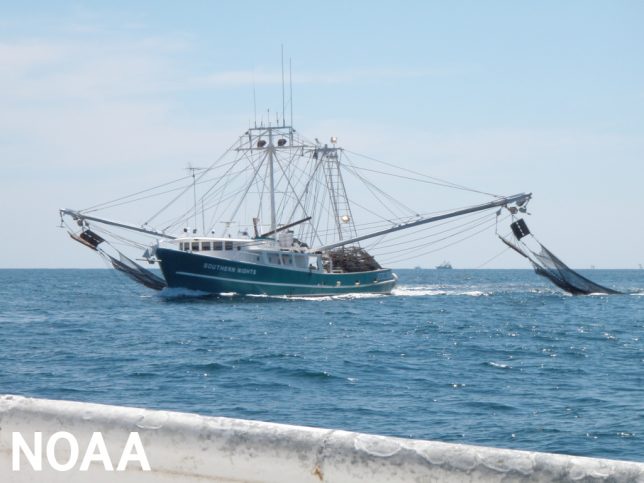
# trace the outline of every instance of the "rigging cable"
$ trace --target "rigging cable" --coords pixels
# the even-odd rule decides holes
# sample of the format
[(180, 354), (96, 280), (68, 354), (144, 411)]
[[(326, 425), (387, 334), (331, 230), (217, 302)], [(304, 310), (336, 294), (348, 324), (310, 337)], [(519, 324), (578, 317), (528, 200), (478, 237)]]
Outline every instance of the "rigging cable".
[[(207, 168), (203, 171), (195, 181), (199, 181), (217, 165), (224, 157), (226, 155), (230, 152), (237, 143), (236, 141), (227, 149)], [(176, 201), (192, 187), (195, 185), (191, 184), (186, 187), (180, 194), (168, 203), (144, 223), (144, 225), (149, 223), (161, 213)]]
[[(430, 254), (458, 244), (475, 236), (481, 233), (494, 226), (494, 222), (477, 231), (463, 238), (457, 240), (452, 243), (437, 248), (432, 250), (413, 255), (409, 257), (405, 257), (391, 260), (388, 261), (388, 263), (396, 263), (401, 261), (405, 261), (416, 257)], [(464, 230), (461, 232), (450, 236), (455, 236), (461, 233), (464, 233), (470, 230)]]
[[(412, 170), (395, 165), (369, 156), (347, 150), (345, 151), (363, 158), (373, 161), (420, 176), (434, 181), (433, 183), (426, 181), (415, 179), (419, 181), (446, 187), (472, 192), (486, 195), (498, 198), (502, 197), (501, 195), (485, 192), (454, 183), (440, 178), (434, 177)], [(393, 174), (389, 174), (392, 176), (403, 177)], [(382, 173), (386, 175), (390, 173)], [(367, 169), (366, 167), (361, 169)], [(414, 179), (413, 177), (408, 179)]]
[[(382, 248), (384, 249), (404, 245), (418, 241), (425, 240), (447, 233), (457, 229), (469, 226), (476, 227), (485, 222), (490, 218), (490, 214), (487, 213), (475, 219), (446, 229), (438, 232), (427, 235), (424, 235), (420, 237), (408, 239), (403, 241), (381, 245), (377, 248)], [(414, 249), (423, 246), (424, 245), (416, 245), (407, 248), (409, 249)], [(445, 238), (434, 241), (426, 243), (431, 244), (445, 239)], [(390, 253), (388, 251), (385, 255)], [(456, 221), (455, 219), (450, 221)], [(404, 237), (398, 237), (399, 239)]]
[[(457, 229), (465, 227), (463, 230), (455, 231), (455, 232), (433, 241), (408, 247), (407, 250), (413, 250), (424, 246), (436, 244), (452, 237), (469, 231), (487, 223), (490, 217), (487, 215), (476, 224), (466, 223), (453, 227)], [(406, 242), (400, 242), (385, 246), (382, 248), (390, 248), (406, 244), (413, 241), (405, 241)], [(384, 256), (396, 253), (400, 254), (400, 249), (380, 253), (380, 256)], [(452, 232), (452, 230), (450, 229), (435, 235)], [(422, 237), (423, 240), (429, 237)], [(414, 241), (418, 241), (418, 239), (414, 240)]]

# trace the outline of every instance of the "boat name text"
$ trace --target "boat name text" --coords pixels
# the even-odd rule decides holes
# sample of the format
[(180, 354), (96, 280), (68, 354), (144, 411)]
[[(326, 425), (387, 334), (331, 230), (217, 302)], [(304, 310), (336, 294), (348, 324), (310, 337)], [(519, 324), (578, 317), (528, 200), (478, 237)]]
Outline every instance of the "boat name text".
[(227, 266), (216, 264), (204, 263), (204, 268), (210, 270), (220, 271), (234, 273), (253, 275), (256, 275), (256, 269), (237, 267)]

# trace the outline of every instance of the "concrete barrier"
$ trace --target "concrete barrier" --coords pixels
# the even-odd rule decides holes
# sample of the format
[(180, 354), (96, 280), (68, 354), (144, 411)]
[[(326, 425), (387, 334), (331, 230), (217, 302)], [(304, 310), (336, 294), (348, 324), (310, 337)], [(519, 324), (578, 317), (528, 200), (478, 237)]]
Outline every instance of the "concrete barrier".
[[(0, 482), (7, 482), (210, 482), (301, 482), (502, 482), (517, 481), (542, 482), (562, 481), (587, 482), (644, 482), (644, 463), (629, 462), (386, 437), (335, 430), (303, 427), (226, 418), (75, 402), (46, 400), (7, 395), (0, 397)], [(128, 461), (124, 471), (115, 471), (131, 433), (137, 433), (143, 448), (129, 453), (137, 458)], [(42, 433), (41, 471), (34, 471), (29, 460), (37, 460), (38, 450), (34, 444), (36, 431)], [(111, 458), (114, 471), (107, 471), (100, 455)], [(14, 432), (23, 438), (28, 447), (16, 448)], [(86, 471), (79, 470), (88, 453), (93, 460)], [(71, 466), (69, 470), (59, 471), (52, 467), (47, 457), (52, 457), (54, 466)], [(15, 456), (20, 456), (20, 471), (12, 470)], [(72, 448), (74, 441), (78, 444), (78, 457), (74, 460)], [(149, 463), (150, 471), (144, 471), (142, 457)], [(93, 435), (98, 432), (104, 444), (103, 448)]]

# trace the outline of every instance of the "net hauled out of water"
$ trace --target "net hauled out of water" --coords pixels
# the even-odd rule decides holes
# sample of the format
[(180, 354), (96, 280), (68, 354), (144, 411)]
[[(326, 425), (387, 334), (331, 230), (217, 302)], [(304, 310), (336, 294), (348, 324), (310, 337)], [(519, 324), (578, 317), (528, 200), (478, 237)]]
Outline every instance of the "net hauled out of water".
[(104, 254), (109, 258), (110, 262), (115, 269), (122, 272), (134, 281), (154, 290), (161, 290), (167, 287), (165, 280), (157, 276), (148, 270), (145, 269), (121, 253), (119, 251), (119, 260), (108, 254)]
[(145, 269), (119, 251), (115, 250), (118, 255), (118, 259), (102, 249), (99, 245), (106, 243), (105, 239), (91, 230), (86, 228), (78, 235), (69, 233), (72, 238), (82, 244), (96, 251), (108, 261), (117, 270), (123, 273), (134, 281), (154, 290), (161, 290), (167, 286), (165, 280), (152, 273), (151, 271)]
[[(510, 225), (517, 242), (513, 242), (500, 235), (498, 236), (505, 244), (529, 260), (532, 264), (537, 274), (546, 278), (563, 290), (574, 295), (586, 295), (594, 293), (613, 294), (620, 294), (620, 292), (596, 283), (581, 275), (569, 267), (536, 239), (530, 232), (524, 219), (519, 219)], [(537, 246), (539, 251), (530, 249), (523, 240), (528, 235)]]

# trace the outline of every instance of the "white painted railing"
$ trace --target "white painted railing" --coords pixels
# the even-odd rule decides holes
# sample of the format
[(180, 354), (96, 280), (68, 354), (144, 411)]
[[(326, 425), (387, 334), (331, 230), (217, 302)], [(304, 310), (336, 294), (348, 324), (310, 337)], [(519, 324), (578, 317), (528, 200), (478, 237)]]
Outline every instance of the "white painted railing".
[[(525, 481), (536, 482), (569, 481), (644, 482), (644, 463), (629, 462), (376, 436), (349, 432), (198, 415), (74, 402), (34, 399), (17, 396), (0, 396), (0, 482), (161, 482), (347, 482), (490, 482)], [(41, 472), (31, 468), (39, 456), (33, 440), (37, 431), (42, 437)], [(126, 443), (133, 433), (140, 439), (141, 447), (132, 444), (127, 452)], [(126, 463), (124, 471), (115, 471), (124, 454)], [(77, 458), (70, 449), (75, 443), (79, 446)], [(16, 462), (21, 463), (19, 472), (12, 469)], [(87, 471), (79, 470), (86, 458)], [(18, 436), (25, 443), (16, 448)], [(144, 458), (151, 470), (144, 471)], [(55, 470), (68, 465), (67, 471)], [(106, 471), (106, 465), (115, 469)]]

